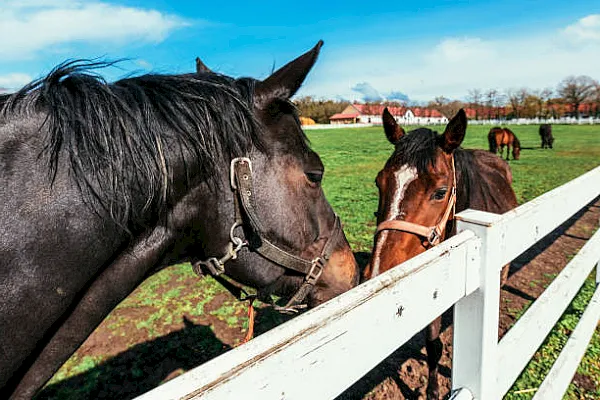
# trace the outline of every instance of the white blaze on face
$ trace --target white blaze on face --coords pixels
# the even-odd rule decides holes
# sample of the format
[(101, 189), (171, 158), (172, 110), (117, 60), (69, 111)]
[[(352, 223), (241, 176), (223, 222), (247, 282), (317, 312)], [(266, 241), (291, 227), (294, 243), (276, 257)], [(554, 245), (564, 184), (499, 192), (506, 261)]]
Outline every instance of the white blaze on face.
[[(417, 179), (418, 175), (417, 170), (414, 166), (403, 165), (401, 168), (394, 172), (394, 181), (390, 182), (390, 186), (395, 188), (391, 203), (387, 209), (385, 216), (385, 220), (395, 220), (400, 216), (401, 210), (401, 204), (407, 189), (411, 182)], [(386, 242), (388, 234), (388, 231), (383, 231), (379, 233), (376, 243), (373, 256), (372, 277), (379, 275), (379, 263), (381, 250)]]
[(393, 198), (387, 213), (386, 218), (388, 220), (393, 220), (398, 218), (401, 210), (401, 203), (404, 197), (406, 191), (410, 183), (414, 181), (418, 176), (416, 167), (409, 167), (408, 165), (404, 165), (394, 173), (395, 181), (393, 185), (397, 188), (394, 192)]

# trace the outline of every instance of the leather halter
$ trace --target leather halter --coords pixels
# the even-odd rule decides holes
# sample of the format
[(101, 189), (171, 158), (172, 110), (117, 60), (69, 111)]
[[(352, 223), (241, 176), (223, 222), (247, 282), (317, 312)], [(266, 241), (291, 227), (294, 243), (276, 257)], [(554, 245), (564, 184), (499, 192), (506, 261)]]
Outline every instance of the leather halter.
[[(219, 276), (225, 272), (224, 266), (225, 262), (237, 258), (237, 254), (242, 248), (246, 247), (258, 253), (265, 258), (283, 267), (305, 275), (304, 281), (299, 289), (284, 307), (275, 307), (279, 312), (293, 313), (307, 306), (302, 303), (313, 288), (327, 264), (342, 231), (339, 218), (336, 213), (333, 229), (319, 256), (311, 260), (299, 257), (282, 249), (265, 238), (263, 228), (256, 211), (252, 173), (252, 165), (250, 159), (246, 157), (232, 159), (230, 169), (230, 185), (234, 194), (235, 212), (235, 221), (230, 230), (230, 241), (225, 255), (221, 258), (211, 257), (204, 261), (198, 261), (192, 265), (195, 273), (202, 276), (205, 269), (213, 276)], [(245, 224), (252, 230), (251, 240), (243, 240), (234, 234), (235, 229)]]
[(410, 222), (399, 220), (389, 220), (381, 222), (377, 227), (375, 235), (384, 230), (393, 230), (412, 233), (425, 239), (424, 246), (427, 248), (433, 247), (441, 242), (446, 226), (451, 214), (454, 215), (456, 200), (456, 171), (454, 161), (454, 157), (452, 157), (453, 182), (448, 203), (445, 210), (437, 224), (433, 226), (426, 226)]

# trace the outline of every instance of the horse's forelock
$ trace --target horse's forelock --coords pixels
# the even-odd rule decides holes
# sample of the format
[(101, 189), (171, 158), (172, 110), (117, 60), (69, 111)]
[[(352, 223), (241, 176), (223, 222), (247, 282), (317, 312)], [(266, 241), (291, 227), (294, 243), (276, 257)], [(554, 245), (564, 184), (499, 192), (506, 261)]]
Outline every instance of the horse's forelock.
[(388, 161), (388, 165), (393, 166), (396, 168), (403, 166), (415, 167), (418, 173), (422, 174), (426, 172), (430, 166), (435, 166), (436, 158), (436, 150), (442, 137), (435, 131), (425, 128), (419, 128), (409, 132), (403, 136), (396, 145), (394, 152)]

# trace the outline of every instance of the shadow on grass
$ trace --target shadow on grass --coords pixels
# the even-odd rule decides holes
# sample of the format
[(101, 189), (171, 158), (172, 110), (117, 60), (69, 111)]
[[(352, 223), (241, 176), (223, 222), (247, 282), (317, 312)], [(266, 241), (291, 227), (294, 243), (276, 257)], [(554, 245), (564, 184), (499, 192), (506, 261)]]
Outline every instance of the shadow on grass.
[(130, 399), (140, 395), (161, 384), (170, 374), (175, 376), (175, 371), (191, 369), (227, 351), (230, 347), (222, 343), (214, 334), (210, 326), (197, 325), (184, 318), (185, 328), (158, 338), (135, 346), (111, 358), (99, 365), (83, 373), (48, 386), (35, 398), (37, 400)]

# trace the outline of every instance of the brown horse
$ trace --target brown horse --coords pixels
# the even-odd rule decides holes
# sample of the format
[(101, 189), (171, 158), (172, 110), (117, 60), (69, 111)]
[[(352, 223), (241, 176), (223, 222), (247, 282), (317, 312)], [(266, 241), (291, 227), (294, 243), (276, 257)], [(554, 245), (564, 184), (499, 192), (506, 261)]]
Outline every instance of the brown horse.
[[(375, 234), (373, 254), (364, 274), (364, 278), (370, 279), (423, 252), (455, 233), (454, 214), (468, 208), (496, 213), (503, 213), (517, 206), (516, 196), (511, 186), (512, 176), (508, 163), (485, 150), (466, 150), (459, 147), (465, 136), (467, 125), (466, 113), (462, 110), (450, 121), (442, 135), (427, 128), (420, 128), (406, 134), (386, 109), (383, 113), (383, 124), (387, 138), (395, 146), (395, 150), (376, 178), (380, 196), (377, 218), (378, 228)], [(442, 344), (439, 338), (441, 317), (428, 326), (426, 346), (429, 377), (427, 392), (428, 398), (439, 398), (439, 391), (437, 377), (438, 365), (442, 352)], [(509, 270), (505, 267), (502, 274), (504, 280)]]
[(489, 150), (490, 152), (495, 153), (499, 152), (501, 157), (502, 157), (505, 145), (507, 150), (506, 155), (506, 160), (509, 160), (510, 149), (512, 146), (513, 159), (518, 160), (520, 156), (520, 152), (521, 148), (520, 143), (514, 132), (507, 128), (493, 127), (488, 134)]

